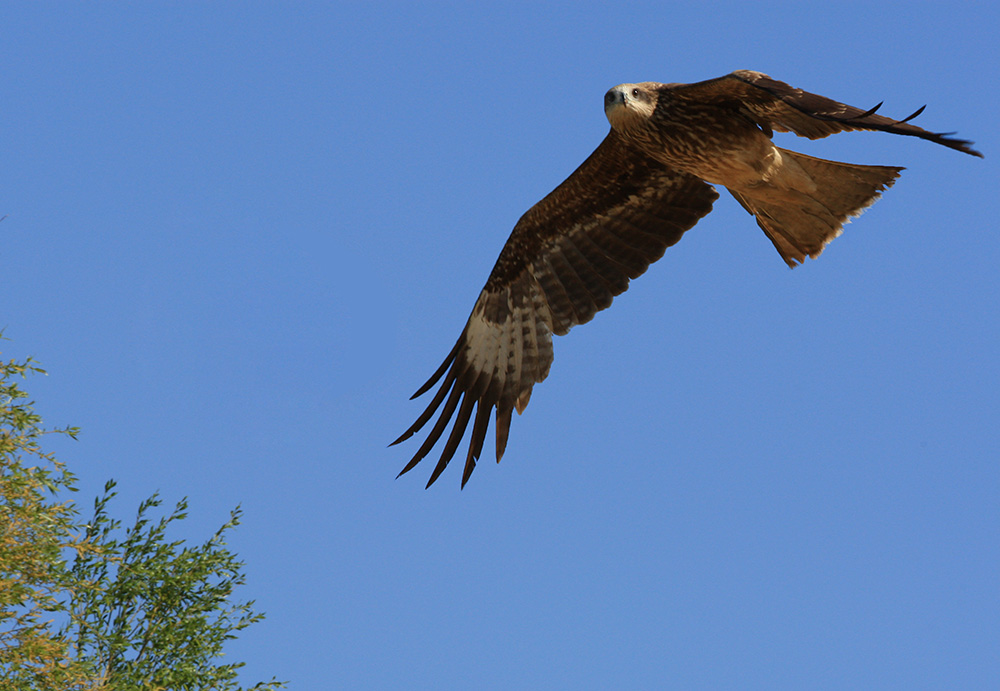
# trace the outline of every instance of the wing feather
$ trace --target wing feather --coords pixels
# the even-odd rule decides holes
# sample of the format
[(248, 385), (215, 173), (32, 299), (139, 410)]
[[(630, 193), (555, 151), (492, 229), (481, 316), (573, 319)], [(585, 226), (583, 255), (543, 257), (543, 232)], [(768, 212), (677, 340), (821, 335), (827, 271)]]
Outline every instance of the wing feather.
[(971, 148), (972, 142), (950, 137), (950, 133), (936, 133), (908, 123), (923, 111), (923, 106), (905, 119), (895, 120), (875, 113), (882, 103), (866, 111), (789, 85), (762, 73), (748, 70), (740, 70), (723, 77), (687, 85), (669, 85), (670, 91), (680, 97), (700, 102), (730, 103), (750, 116), (764, 129), (793, 133), (811, 139), (823, 138), (835, 133), (852, 130), (874, 130), (921, 138), (974, 156), (983, 157), (981, 153)]
[(450, 389), (451, 393), (448, 397), (440, 416), (423, 443), (411, 460), (399, 475), (406, 473), (428, 454), (430, 450), (439, 439), (452, 415), (462, 394), (461, 388), (453, 387), (454, 377), (448, 376), (441, 388), (439, 394)]
[(560, 247), (549, 256), (549, 263), (552, 267), (556, 277), (565, 288), (573, 310), (574, 318), (570, 325), (587, 323), (597, 311), (593, 296), (584, 281), (575, 269), (570, 257), (565, 253), (564, 248)]
[(455, 423), (447, 440), (441, 456), (425, 488), (430, 486), (444, 470), (454, 455), (460, 443), (471, 414), (475, 401), (471, 396), (465, 395), (459, 408)]
[(574, 324), (582, 323), (574, 310), (572, 301), (569, 296), (569, 291), (559, 278), (556, 271), (547, 258), (541, 256), (532, 266), (541, 296), (547, 304), (550, 315), (548, 321), (552, 333), (559, 335), (565, 335)]
[(575, 274), (582, 288), (581, 299), (586, 305), (588, 322), (598, 311), (605, 309), (611, 305), (614, 295), (600, 275), (582, 254), (573, 241), (564, 237), (557, 250), (560, 256), (564, 257), (570, 270)]
[(463, 489), (471, 475), (481, 454), (487, 432), (491, 407), (480, 400), (477, 404), (477, 409), (472, 432), (461, 484)]
[(422, 395), (441, 382), (428, 407), (394, 444), (404, 441), (421, 429), (440, 410), (437, 421), (400, 476), (415, 467), (439, 440), (452, 417), (455, 421), (427, 485), (431, 485), (448, 466), (472, 420), (471, 438), (462, 477), (463, 488), (476, 466), (488, 431), (490, 412), (495, 410), (496, 457), (499, 462), (506, 447), (513, 410), (524, 411), (535, 383), (545, 380), (553, 359), (552, 334), (565, 335), (574, 325), (585, 323), (627, 289), (630, 279), (638, 277), (704, 215), (709, 212), (718, 192), (693, 176), (669, 168), (631, 148), (613, 132), (569, 178), (521, 217), (502, 251), (458, 341), (438, 370), (414, 395)]
[(643, 254), (633, 246), (617, 236), (609, 228), (605, 227), (586, 237), (590, 242), (610, 259), (622, 267), (626, 275), (630, 279), (637, 278), (643, 271), (647, 265)]
[(617, 260), (614, 256), (610, 256), (595, 240), (592, 235), (584, 234), (578, 234), (575, 238), (575, 245), (581, 254), (599, 274), (614, 295), (618, 295), (626, 290), (629, 284), (630, 270), (628, 265)]

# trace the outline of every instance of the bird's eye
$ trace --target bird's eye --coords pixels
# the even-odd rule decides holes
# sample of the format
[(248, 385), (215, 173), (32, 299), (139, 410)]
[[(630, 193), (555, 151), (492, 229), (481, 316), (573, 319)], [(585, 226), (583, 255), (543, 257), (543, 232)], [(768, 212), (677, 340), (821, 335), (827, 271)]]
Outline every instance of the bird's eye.
[(632, 95), (634, 98), (638, 98), (640, 93), (640, 89), (636, 88), (632, 90)]

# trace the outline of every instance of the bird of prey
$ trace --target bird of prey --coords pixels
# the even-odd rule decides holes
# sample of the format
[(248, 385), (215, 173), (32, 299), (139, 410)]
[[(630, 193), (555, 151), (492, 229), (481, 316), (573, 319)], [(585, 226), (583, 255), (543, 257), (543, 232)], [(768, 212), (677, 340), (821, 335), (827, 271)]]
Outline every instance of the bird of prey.
[(425, 411), (393, 444), (407, 440), (440, 411), (425, 441), (399, 475), (413, 469), (437, 443), (454, 417), (442, 454), (427, 483), (428, 488), (448, 465), (472, 420), (471, 437), (461, 483), (466, 484), (483, 449), (491, 413), (495, 409), (496, 461), (504, 454), (513, 410), (524, 411), (535, 383), (545, 380), (553, 359), (552, 334), (562, 335), (611, 305), (613, 299), (710, 211), (718, 194), (711, 184), (724, 186), (755, 219), (790, 268), (820, 254), (851, 216), (857, 216), (894, 182), (902, 168), (851, 164), (818, 159), (774, 146), (772, 132), (790, 132), (813, 140), (849, 130), (874, 130), (917, 137), (982, 158), (969, 142), (909, 124), (924, 108), (899, 121), (875, 114), (880, 105), (867, 111), (798, 89), (756, 71), (736, 71), (726, 76), (690, 84), (635, 83), (618, 85), (605, 93), (604, 108), (612, 129), (600, 145), (563, 183), (524, 214), (516, 224), (491, 273), (456, 344), (436, 372), (412, 397), (421, 396), (444, 378)]

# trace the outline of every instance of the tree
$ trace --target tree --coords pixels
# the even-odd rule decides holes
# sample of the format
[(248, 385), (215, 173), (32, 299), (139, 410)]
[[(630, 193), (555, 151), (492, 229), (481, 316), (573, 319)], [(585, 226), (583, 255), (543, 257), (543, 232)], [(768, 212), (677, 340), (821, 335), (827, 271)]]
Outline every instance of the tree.
[[(235, 637), (234, 633), (264, 618), (252, 610), (253, 602), (230, 604), (229, 599), (237, 586), (244, 584), (243, 565), (225, 546), (225, 534), (239, 524), (240, 508), (232, 510), (230, 520), (208, 540), (198, 547), (185, 547), (182, 541), (167, 542), (167, 526), (186, 517), (187, 503), (182, 499), (171, 513), (153, 522), (146, 515), (161, 504), (157, 494), (141, 504), (134, 525), (121, 535), (121, 522), (110, 517), (106, 507), (113, 494), (114, 481), (108, 483), (84, 532), (83, 543), (96, 549), (82, 550), (72, 566), (73, 597), (69, 603), (70, 625), (66, 628), (78, 657), (92, 663), (100, 679), (116, 689), (237, 689), (236, 675), (243, 663), (216, 664), (226, 641)], [(270, 689), (281, 685), (275, 682), (256, 684), (253, 689)]]
[[(235, 588), (244, 583), (243, 564), (225, 546), (225, 535), (239, 523), (240, 507), (231, 512), (230, 520), (202, 545), (192, 547), (166, 538), (169, 524), (187, 517), (186, 499), (159, 520), (149, 517), (162, 503), (157, 494), (140, 504), (135, 523), (126, 529), (107, 512), (116, 484), (109, 480), (89, 522), (80, 524), (75, 504), (60, 498), (75, 490), (75, 478), (59, 460), (41, 450), (40, 438), (48, 432), (14, 379), (43, 371), (31, 360), (0, 363), (0, 688), (13, 691), (153, 689), (171, 690), (240, 689), (235, 679), (242, 663), (218, 664), (226, 641), (264, 616), (253, 611), (254, 602), (229, 602)], [(284, 686), (274, 679), (251, 687), (260, 691)], [(76, 438), (76, 428), (50, 430)]]
[[(41, 420), (15, 382), (16, 378), (43, 371), (29, 359), (23, 362), (0, 362), (0, 679), (4, 688), (45, 690), (94, 688), (87, 665), (70, 654), (68, 641), (53, 628), (50, 616), (62, 608), (61, 599), (72, 587), (63, 555), (78, 546), (73, 536), (76, 528), (75, 511), (70, 503), (55, 500), (62, 492), (73, 491), (75, 478), (58, 460), (41, 450), (40, 438), (47, 432), (40, 427)], [(52, 430), (74, 436), (77, 429)]]

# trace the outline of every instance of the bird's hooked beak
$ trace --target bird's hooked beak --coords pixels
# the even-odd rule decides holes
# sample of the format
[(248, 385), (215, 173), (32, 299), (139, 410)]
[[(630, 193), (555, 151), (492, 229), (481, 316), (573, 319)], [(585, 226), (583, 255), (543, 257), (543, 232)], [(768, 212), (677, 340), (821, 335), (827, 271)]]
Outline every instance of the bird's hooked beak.
[(614, 87), (607, 92), (604, 99), (604, 104), (606, 115), (610, 116), (612, 112), (618, 108), (627, 104), (627, 99), (625, 91), (620, 87)]

